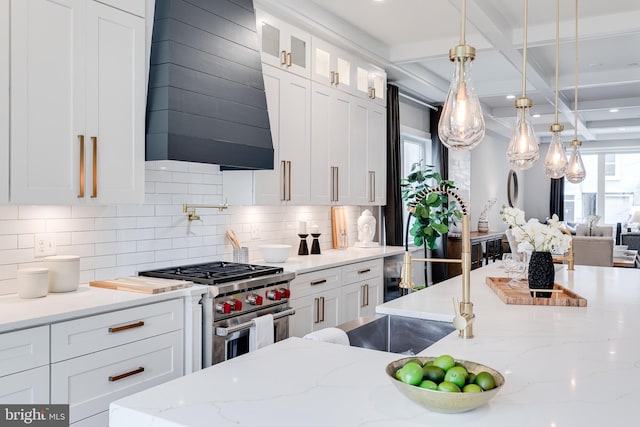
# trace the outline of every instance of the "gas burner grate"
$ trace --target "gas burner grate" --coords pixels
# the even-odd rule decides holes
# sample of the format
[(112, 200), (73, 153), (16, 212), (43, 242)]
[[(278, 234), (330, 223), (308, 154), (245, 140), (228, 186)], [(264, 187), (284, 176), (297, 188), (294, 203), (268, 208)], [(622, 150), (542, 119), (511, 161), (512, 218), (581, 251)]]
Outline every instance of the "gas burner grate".
[(236, 262), (213, 262), (181, 266), (142, 272), (138, 274), (145, 276), (149, 276), (165, 278), (189, 280), (200, 283), (207, 284), (218, 284), (254, 278), (269, 275), (281, 273), (283, 269), (279, 267), (237, 263)]

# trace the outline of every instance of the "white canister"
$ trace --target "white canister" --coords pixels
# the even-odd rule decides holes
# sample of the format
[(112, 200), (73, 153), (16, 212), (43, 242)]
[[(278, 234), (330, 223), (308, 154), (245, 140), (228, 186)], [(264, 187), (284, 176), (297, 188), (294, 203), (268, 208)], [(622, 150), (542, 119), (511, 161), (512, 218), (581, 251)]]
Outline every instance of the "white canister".
[(60, 255), (54, 256), (45, 257), (45, 262), (49, 270), (49, 284), (48, 286), (49, 292), (66, 292), (75, 291), (79, 285), (79, 263), (80, 257), (73, 255)]
[(48, 268), (25, 268), (23, 269), (18, 269), (17, 272), (18, 296), (21, 298), (37, 298), (47, 296), (49, 282), (48, 281)]

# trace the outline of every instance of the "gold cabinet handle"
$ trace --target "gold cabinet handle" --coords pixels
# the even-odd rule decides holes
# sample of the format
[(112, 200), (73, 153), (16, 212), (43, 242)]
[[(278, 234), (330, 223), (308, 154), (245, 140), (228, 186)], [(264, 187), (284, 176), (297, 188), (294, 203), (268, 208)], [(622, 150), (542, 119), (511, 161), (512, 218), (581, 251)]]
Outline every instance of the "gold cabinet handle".
[(361, 290), (360, 288), (361, 296), (361, 302), (360, 308), (365, 307), (365, 285), (361, 285)]
[(291, 186), (292, 180), (291, 175), (292, 177), (291, 168), (291, 161), (287, 161), (288, 168), (287, 166), (288, 172), (288, 195), (287, 200), (290, 201), (291, 201)]
[(117, 381), (128, 377), (136, 374), (144, 372), (144, 367), (140, 367), (138, 368), (128, 372), (113, 376), (109, 376), (108, 379), (111, 382)]
[(286, 63), (286, 52), (287, 51), (283, 50), (281, 52), (281, 65), (285, 65)]
[(358, 274), (363, 274), (368, 273), (372, 270), (369, 268), (365, 268), (367, 269), (358, 270), (357, 273)]
[(325, 283), (328, 281), (325, 279), (319, 279), (321, 280), (312, 281), (311, 280), (310, 285), (313, 286)]
[(339, 201), (339, 167), (335, 167), (335, 173), (336, 177), (335, 182), (336, 189), (335, 194), (336, 196), (335, 201)]
[(335, 74), (336, 78), (335, 81), (335, 85), (338, 86), (340, 82), (339, 76), (339, 72), (336, 72)]
[(281, 167), (282, 185), (281, 190), (282, 188), (281, 195), (281, 201), (285, 201), (286, 199), (286, 161), (282, 160), (281, 163)]
[(365, 292), (366, 298), (366, 302), (365, 306), (368, 306), (369, 304), (369, 284), (365, 284), (365, 286), (366, 294)]
[(84, 135), (78, 135), (80, 145), (79, 158), (79, 191), (77, 197), (80, 198), (84, 198), (85, 178), (85, 166), (84, 164), (85, 152)]
[(375, 202), (375, 171), (369, 171), (369, 202)]
[(138, 322), (116, 327), (109, 327), (108, 330), (109, 333), (115, 333), (127, 330), (144, 326), (144, 321), (138, 321)]
[(322, 315), (320, 321), (320, 322), (324, 322), (325, 320), (325, 299), (324, 297), (320, 297), (320, 301), (322, 305)]
[(314, 323), (316, 324), (320, 322), (319, 311), (319, 298), (314, 298), (315, 308), (315, 316)]
[(335, 82), (335, 77), (336, 73), (333, 71), (331, 71), (331, 84), (332, 86)]
[(287, 67), (291, 67), (292, 65), (292, 54), (293, 53), (289, 52), (287, 54)]
[(92, 193), (91, 198), (97, 198), (97, 137), (92, 135), (91, 140), (92, 138), (93, 150), (93, 180)]
[(374, 86), (372, 89), (372, 99), (376, 99), (376, 91)]

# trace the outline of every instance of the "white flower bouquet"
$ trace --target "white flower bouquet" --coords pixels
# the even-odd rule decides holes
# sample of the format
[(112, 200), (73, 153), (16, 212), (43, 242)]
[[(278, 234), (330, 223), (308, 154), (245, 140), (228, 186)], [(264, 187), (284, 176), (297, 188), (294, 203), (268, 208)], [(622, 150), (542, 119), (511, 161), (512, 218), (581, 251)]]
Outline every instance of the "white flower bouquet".
[(542, 252), (549, 252), (559, 254), (565, 253), (569, 248), (571, 241), (571, 236), (562, 232), (558, 217), (554, 214), (550, 220), (548, 225), (540, 223), (537, 219), (533, 218), (525, 222), (525, 215), (523, 211), (517, 208), (503, 207), (501, 211), (503, 221), (511, 227), (511, 231), (513, 236), (518, 243), (518, 252), (529, 252), (533, 251)]

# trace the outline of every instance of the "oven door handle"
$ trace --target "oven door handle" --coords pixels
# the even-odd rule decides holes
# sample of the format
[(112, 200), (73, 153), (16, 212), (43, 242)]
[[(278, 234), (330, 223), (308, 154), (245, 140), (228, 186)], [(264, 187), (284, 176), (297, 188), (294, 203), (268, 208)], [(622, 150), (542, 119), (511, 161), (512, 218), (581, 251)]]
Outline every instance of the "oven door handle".
[[(215, 333), (217, 336), (224, 337), (236, 332), (247, 329), (254, 325), (253, 321), (249, 321), (234, 326), (228, 327), (216, 327)], [(277, 313), (273, 315), (274, 320), (293, 315), (295, 314), (295, 309), (288, 309)]]

